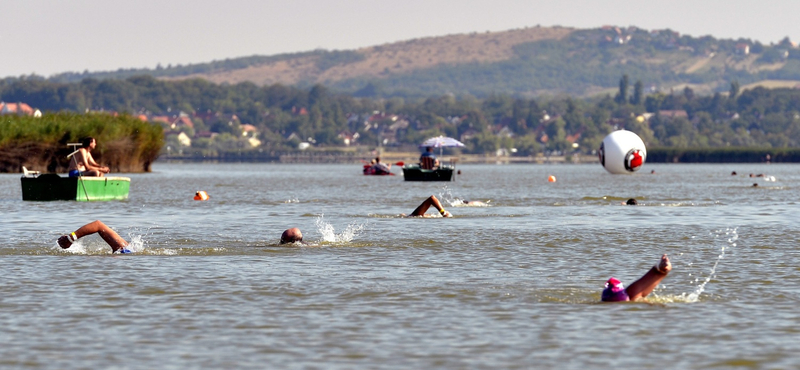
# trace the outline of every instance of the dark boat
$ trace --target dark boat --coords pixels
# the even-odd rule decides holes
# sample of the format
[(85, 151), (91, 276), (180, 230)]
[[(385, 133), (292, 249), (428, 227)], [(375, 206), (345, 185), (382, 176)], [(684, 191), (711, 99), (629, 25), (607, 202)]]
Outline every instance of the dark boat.
[(435, 169), (423, 169), (418, 165), (407, 165), (403, 166), (404, 181), (453, 181), (454, 179), (455, 167), (448, 165), (442, 165)]

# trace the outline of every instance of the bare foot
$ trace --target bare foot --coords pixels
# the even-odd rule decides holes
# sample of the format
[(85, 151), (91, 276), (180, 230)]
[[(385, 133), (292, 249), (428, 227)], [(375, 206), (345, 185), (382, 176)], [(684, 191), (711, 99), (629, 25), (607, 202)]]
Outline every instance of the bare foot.
[(656, 266), (657, 270), (663, 274), (667, 274), (671, 271), (672, 267), (671, 263), (667, 255), (668, 254), (663, 254), (659, 262)]

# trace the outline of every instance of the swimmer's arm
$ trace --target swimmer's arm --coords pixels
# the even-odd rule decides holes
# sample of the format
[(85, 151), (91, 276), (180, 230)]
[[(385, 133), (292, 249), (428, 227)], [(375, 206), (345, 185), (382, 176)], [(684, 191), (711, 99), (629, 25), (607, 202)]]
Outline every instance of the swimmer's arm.
[[(82, 237), (96, 233), (98, 233), (101, 237), (112, 249), (115, 253), (117, 250), (128, 246), (128, 242), (121, 237), (114, 231), (102, 222), (98, 220), (81, 227), (74, 232), (76, 240)], [(58, 244), (65, 249), (70, 247), (72, 243), (68, 235), (59, 237)]]
[(652, 267), (646, 274), (625, 289), (631, 301), (633, 301), (644, 298), (652, 292), (668, 274), (671, 270), (672, 267), (666, 254), (661, 257), (661, 261), (657, 265)]

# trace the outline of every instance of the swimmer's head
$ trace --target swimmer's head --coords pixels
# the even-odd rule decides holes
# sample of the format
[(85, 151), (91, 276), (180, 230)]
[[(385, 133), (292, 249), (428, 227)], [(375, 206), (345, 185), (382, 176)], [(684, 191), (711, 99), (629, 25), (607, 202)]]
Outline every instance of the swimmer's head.
[(284, 244), (298, 242), (303, 242), (303, 237), (301, 231), (297, 228), (291, 228), (284, 231), (281, 236), (280, 244)]
[(637, 205), (638, 203), (636, 199), (632, 198), (631, 198), (627, 200), (626, 204), (629, 205)]
[(611, 302), (628, 301), (629, 299), (628, 295), (625, 290), (623, 284), (618, 279), (611, 277), (607, 282), (601, 296), (601, 300), (605, 302)]

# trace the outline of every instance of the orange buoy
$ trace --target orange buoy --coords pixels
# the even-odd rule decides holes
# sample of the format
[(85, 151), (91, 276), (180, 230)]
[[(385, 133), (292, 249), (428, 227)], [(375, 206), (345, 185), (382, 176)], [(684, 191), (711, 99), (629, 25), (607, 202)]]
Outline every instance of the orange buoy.
[(548, 178), (548, 182), (556, 182), (556, 177), (552, 175), (551, 174)]
[(193, 199), (196, 200), (200, 200), (204, 201), (209, 199), (209, 198), (208, 194), (204, 191), (197, 191)]

